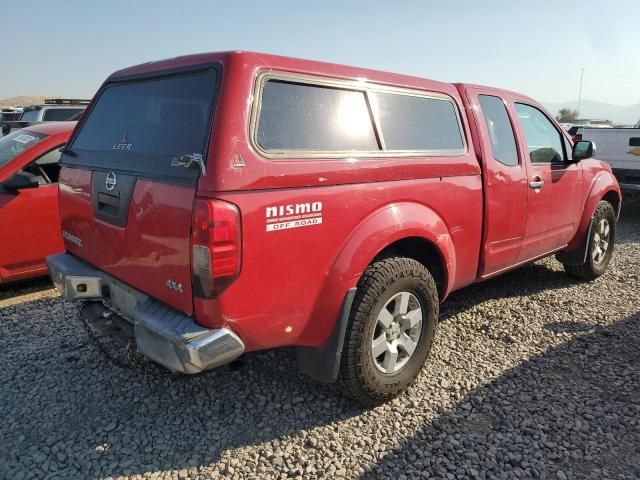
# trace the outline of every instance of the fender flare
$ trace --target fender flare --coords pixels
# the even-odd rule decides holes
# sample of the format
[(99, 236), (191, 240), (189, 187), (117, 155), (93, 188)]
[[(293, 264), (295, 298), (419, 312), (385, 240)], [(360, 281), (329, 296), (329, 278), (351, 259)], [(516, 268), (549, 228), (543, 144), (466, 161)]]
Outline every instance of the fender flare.
[(561, 252), (557, 256), (561, 262), (569, 264), (581, 264), (585, 261), (588, 244), (588, 232), (590, 231), (594, 213), (599, 202), (610, 192), (614, 192), (618, 198), (618, 208), (616, 212), (616, 220), (619, 215), (621, 202), (621, 193), (615, 178), (609, 171), (601, 171), (594, 176), (585, 199), (580, 221), (574, 237), (569, 243), (565, 251)]
[(407, 238), (420, 238), (433, 244), (439, 253), (443, 264), (445, 293), (451, 290), (455, 277), (456, 257), (455, 248), (451, 235), (445, 222), (434, 210), (422, 204), (410, 202), (397, 202), (385, 206), (371, 213), (357, 226), (343, 244), (326, 276), (306, 328), (301, 337), (312, 338), (320, 341), (321, 347), (302, 347), (298, 349), (298, 365), (304, 373), (322, 381), (335, 381), (340, 361), (345, 330), (357, 283), (365, 269), (380, 252), (397, 241)]
[(445, 276), (444, 281), (445, 291), (449, 292), (455, 279), (456, 257), (455, 247), (448, 226), (439, 214), (429, 207), (422, 204), (411, 202), (397, 202), (386, 205), (368, 215), (353, 231), (342, 245), (326, 278), (322, 292), (339, 282), (342, 288), (338, 298), (342, 299), (345, 292), (356, 285), (365, 269), (380, 252), (397, 241), (409, 238), (420, 238), (434, 245), (442, 261)]

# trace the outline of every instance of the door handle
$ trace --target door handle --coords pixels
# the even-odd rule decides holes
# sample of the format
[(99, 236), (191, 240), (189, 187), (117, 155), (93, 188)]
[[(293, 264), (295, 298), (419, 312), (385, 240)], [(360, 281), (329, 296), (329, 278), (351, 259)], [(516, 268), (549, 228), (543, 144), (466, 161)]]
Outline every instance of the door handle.
[(533, 189), (538, 189), (543, 187), (544, 185), (544, 181), (539, 176), (535, 176), (533, 180), (529, 182), (529, 187)]

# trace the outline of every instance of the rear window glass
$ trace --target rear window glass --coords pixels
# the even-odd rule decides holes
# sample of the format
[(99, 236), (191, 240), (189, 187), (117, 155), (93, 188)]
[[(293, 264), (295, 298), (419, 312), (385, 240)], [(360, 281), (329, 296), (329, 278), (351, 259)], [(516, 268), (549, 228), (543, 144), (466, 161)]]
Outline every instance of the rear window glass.
[(257, 139), (259, 146), (266, 150), (342, 151), (370, 151), (379, 149), (364, 92), (344, 89), (271, 80), (264, 85), (257, 131)]
[(26, 130), (18, 130), (5, 135), (7, 136), (0, 137), (0, 167), (6, 164), (14, 158), (28, 149), (32, 147), (46, 137), (46, 135)]
[(115, 157), (121, 153), (145, 155), (171, 155), (203, 154), (211, 110), (215, 93), (216, 80), (214, 70), (157, 79), (148, 79), (126, 83), (115, 83), (107, 86), (102, 92), (74, 140), (70, 148), (74, 150), (86, 150), (98, 152), (111, 152)]
[(456, 152), (464, 150), (464, 144), (454, 104), (449, 100), (403, 94), (372, 92), (370, 98), (377, 114), (387, 150), (440, 151), (447, 151)]
[(518, 165), (518, 156), (513, 129), (503, 100), (499, 97), (483, 95), (478, 96), (479, 101), (485, 121), (486, 128), (491, 141), (494, 158), (501, 163), (508, 166), (514, 166)]
[(83, 109), (71, 108), (49, 108), (51, 109), (46, 109), (43, 116), (43, 120), (48, 121), (64, 121), (68, 120)]

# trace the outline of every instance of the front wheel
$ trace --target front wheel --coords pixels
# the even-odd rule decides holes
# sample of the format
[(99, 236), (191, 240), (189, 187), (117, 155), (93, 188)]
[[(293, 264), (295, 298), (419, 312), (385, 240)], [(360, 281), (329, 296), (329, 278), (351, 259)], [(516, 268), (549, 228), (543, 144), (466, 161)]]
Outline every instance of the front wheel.
[(439, 309), (437, 289), (433, 277), (421, 263), (410, 258), (392, 257), (375, 262), (366, 269), (357, 287), (357, 293), (352, 306), (344, 344), (338, 380), (338, 385), (344, 394), (365, 405), (374, 405), (395, 397), (410, 385), (417, 376), (431, 348)]
[(616, 215), (613, 207), (608, 201), (601, 201), (596, 208), (591, 229), (587, 234), (589, 235), (586, 259), (584, 263), (580, 265), (575, 265), (563, 264), (565, 271), (570, 275), (581, 279), (592, 280), (598, 277), (604, 273), (612, 257), (615, 239), (615, 229)]

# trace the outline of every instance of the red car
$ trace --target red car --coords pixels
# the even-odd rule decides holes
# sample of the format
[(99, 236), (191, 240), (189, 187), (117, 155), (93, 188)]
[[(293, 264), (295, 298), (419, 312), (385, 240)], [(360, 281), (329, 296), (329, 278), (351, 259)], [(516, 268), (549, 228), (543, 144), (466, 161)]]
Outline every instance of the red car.
[(440, 304), (451, 292), (546, 256), (557, 254), (570, 275), (591, 280), (603, 273), (611, 258), (621, 197), (610, 167), (595, 159), (591, 142), (573, 143), (539, 102), (520, 94), (478, 85), (453, 84), (333, 64), (243, 52), (194, 55), (145, 64), (114, 73), (101, 88), (79, 124), (62, 159), (60, 183), (61, 224), (66, 252), (47, 258), (53, 281), (68, 299), (90, 302), (81, 312), (93, 326), (106, 328), (118, 321), (134, 335), (139, 351), (170, 369), (191, 374), (227, 363), (244, 352), (284, 346), (298, 346), (299, 369), (317, 379), (338, 382), (344, 392), (363, 403), (375, 403), (398, 394), (416, 377), (431, 348)]
[(0, 138), (0, 284), (43, 275), (47, 272), (45, 261), (46, 256), (64, 250), (60, 233), (58, 207), (58, 185), (60, 149), (67, 141), (77, 122), (57, 122), (34, 126), (16, 131)]

